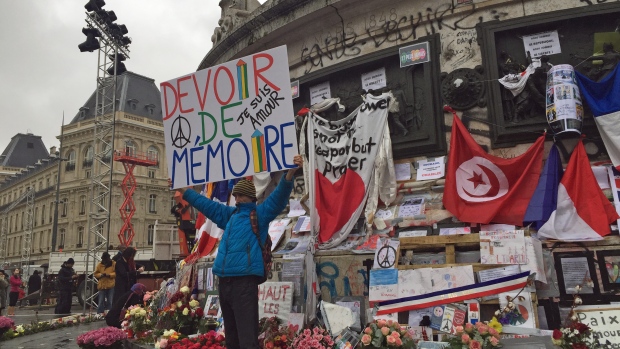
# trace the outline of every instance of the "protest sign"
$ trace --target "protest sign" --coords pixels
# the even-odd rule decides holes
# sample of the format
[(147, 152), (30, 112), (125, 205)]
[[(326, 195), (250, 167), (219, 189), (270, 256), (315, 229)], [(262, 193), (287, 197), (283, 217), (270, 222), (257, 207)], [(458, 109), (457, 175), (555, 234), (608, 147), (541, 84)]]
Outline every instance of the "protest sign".
[(287, 92), (290, 82), (286, 45), (254, 54), (161, 83), (161, 92), (168, 172), (175, 188), (248, 176), (257, 173), (278, 171), (296, 167), (291, 160), (298, 153), (291, 93)]
[(259, 318), (275, 316), (282, 320), (286, 323), (290, 314), (293, 300), (293, 295), (294, 289), (293, 282), (266, 282), (259, 285), (258, 288)]

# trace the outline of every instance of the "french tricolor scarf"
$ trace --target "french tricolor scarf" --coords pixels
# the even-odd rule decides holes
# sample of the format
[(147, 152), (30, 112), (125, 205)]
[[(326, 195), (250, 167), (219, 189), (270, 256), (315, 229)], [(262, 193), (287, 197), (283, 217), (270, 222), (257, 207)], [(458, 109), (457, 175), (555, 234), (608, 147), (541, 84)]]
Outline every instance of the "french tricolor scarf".
[(377, 315), (383, 315), (412, 310), (420, 309), (477, 298), (488, 296), (523, 288), (526, 286), (530, 272), (526, 271), (515, 275), (508, 276), (485, 282), (430, 293), (416, 296), (406, 297), (385, 301), (378, 302), (379, 306), (377, 311)]

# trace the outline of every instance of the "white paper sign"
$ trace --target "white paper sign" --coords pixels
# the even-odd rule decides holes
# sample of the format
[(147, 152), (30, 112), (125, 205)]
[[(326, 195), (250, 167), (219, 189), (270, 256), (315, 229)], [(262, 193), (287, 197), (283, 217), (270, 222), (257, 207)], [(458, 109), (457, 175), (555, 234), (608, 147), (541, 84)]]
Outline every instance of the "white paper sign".
[(376, 90), (387, 86), (386, 81), (386, 75), (385, 68), (383, 67), (367, 73), (362, 74), (361, 78), (362, 84), (362, 88), (367, 91), (371, 89)]
[(294, 289), (293, 282), (266, 282), (259, 285), (258, 288), (259, 318), (275, 316), (287, 323), (289, 315), (291, 311)]
[(394, 269), (374, 269), (370, 271), (369, 292), (369, 301), (373, 302), (398, 298), (398, 270)]
[(554, 31), (552, 31), (535, 34), (533, 35), (523, 36), (523, 41), (525, 49), (526, 55), (529, 50), (532, 58), (537, 58), (543, 55), (548, 55), (557, 54), (561, 53), (561, 49), (557, 30)]
[[(504, 326), (503, 332), (510, 333), (510, 327), (519, 327), (534, 328), (536, 327), (535, 322), (532, 301), (530, 292), (526, 292), (512, 291), (513, 292), (501, 293), (499, 295), (500, 308), (506, 308), (508, 301), (506, 296), (512, 297), (511, 298), (516, 307), (514, 313), (518, 316), (510, 318), (510, 323)], [(520, 296), (517, 298), (517, 293)]]
[(479, 231), (480, 239), (481, 261), (482, 264), (527, 264), (527, 257), (523, 230), (516, 230), (514, 231)]
[(376, 249), (373, 267), (374, 269), (395, 268), (397, 255), (399, 247), (400, 240), (384, 239), (379, 238)]
[(292, 199), (289, 202), (290, 209), (289, 210), (288, 217), (298, 217), (307, 213), (301, 204), (300, 200), (296, 200)]
[(398, 270), (398, 275), (399, 297), (403, 298), (404, 297), (416, 296), (426, 294), (432, 292), (432, 268), (423, 268), (419, 269)]
[[(311, 101), (311, 105), (313, 105), (327, 98), (331, 98), (330, 84), (329, 81), (309, 87)], [(288, 68), (288, 63), (287, 65), (287, 70)]]
[(439, 157), (432, 161), (426, 160), (419, 160), (416, 178), (417, 181), (425, 180), (436, 179), (444, 177), (445, 173), (445, 157)]
[(272, 246), (271, 250), (274, 251), (284, 234), (287, 227), (291, 220), (287, 218), (283, 219), (278, 219), (274, 220), (270, 223), (268, 233), (272, 241)]
[(406, 162), (408, 163), (400, 163), (394, 164), (395, 174), (396, 179), (397, 181), (410, 180), (411, 178), (411, 167), (410, 163)]
[(605, 343), (608, 339), (617, 348), (620, 344), (620, 337), (617, 332), (620, 328), (620, 308), (616, 305), (612, 305), (608, 306), (602, 306), (580, 307), (575, 309), (580, 322), (589, 326), (594, 334), (598, 337), (600, 342)]
[(471, 227), (452, 227), (448, 228), (440, 228), (440, 234), (438, 235), (455, 235), (470, 234), (471, 232)]
[(427, 230), (414, 230), (410, 231), (402, 231), (398, 233), (398, 238), (412, 237), (427, 236)]
[(241, 58), (161, 83), (161, 95), (168, 173), (173, 182), (173, 188), (178, 188), (248, 176), (258, 173), (274, 172), (296, 167), (292, 161), (294, 155), (298, 154), (292, 98), (287, 90), (290, 85), (288, 58), (286, 46), (282, 46)]

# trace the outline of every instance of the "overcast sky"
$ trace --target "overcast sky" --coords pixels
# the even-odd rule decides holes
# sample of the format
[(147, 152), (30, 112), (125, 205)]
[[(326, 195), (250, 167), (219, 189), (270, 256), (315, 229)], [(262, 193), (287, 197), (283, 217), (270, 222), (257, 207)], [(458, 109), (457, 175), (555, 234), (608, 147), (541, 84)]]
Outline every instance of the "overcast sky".
[[(67, 124), (96, 88), (96, 74), (97, 52), (80, 52), (77, 46), (86, 40), (80, 29), (85, 26), (85, 5), (88, 0), (0, 0), (0, 121), (0, 153), (4, 150), (14, 135), (28, 132), (41, 136), (47, 148), (60, 145), (56, 137), (60, 135), (63, 111)], [(118, 18), (117, 23), (126, 25), (133, 42), (130, 47), (130, 59), (125, 63), (128, 70), (155, 79), (155, 84), (195, 71), (201, 61), (212, 45), (210, 38), (220, 16), (219, 0), (107, 0), (104, 9), (114, 11)]]

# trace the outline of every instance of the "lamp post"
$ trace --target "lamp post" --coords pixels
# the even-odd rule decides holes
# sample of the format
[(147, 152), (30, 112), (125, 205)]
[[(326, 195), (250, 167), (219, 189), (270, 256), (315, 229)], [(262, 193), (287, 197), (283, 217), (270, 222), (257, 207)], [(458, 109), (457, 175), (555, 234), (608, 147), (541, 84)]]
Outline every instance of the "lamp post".
[(116, 76), (126, 71), (123, 61), (129, 58), (129, 46), (132, 40), (125, 35), (129, 32), (125, 25), (115, 23), (117, 17), (114, 11), (107, 11), (102, 8), (106, 5), (104, 0), (89, 0), (85, 6), (86, 12), (86, 27), (81, 30), (86, 36), (86, 41), (78, 45), (81, 52), (89, 52), (98, 51), (96, 103), (95, 114), (93, 171), (91, 177), (90, 200), (90, 209), (88, 217), (89, 232), (86, 247), (86, 278), (83, 290), (84, 314), (86, 310), (86, 304), (91, 302), (96, 294), (92, 292), (95, 280), (89, 276), (89, 265), (92, 257), (93, 272), (100, 257), (100, 250), (107, 249), (109, 237), (111, 204), (111, 194), (113, 169), (112, 152), (114, 147), (116, 102)]

